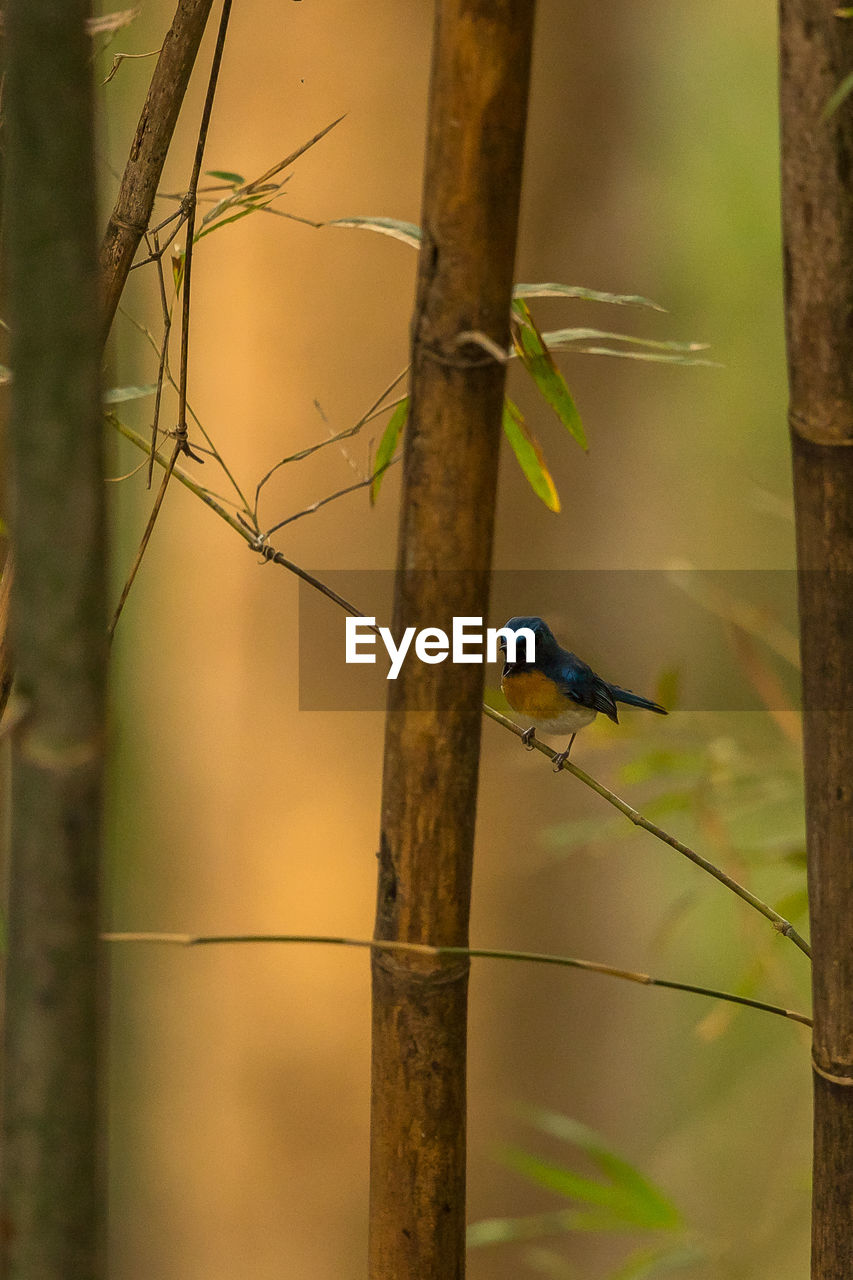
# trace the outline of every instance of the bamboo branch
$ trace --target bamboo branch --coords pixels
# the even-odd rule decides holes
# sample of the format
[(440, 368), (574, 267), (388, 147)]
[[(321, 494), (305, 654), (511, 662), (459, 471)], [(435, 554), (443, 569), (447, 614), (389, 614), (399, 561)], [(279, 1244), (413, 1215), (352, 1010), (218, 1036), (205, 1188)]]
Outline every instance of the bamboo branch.
[(644, 973), (561, 955), (501, 949), (443, 946), (378, 939), (362, 939), (340, 936), (288, 934), (253, 934), (201, 935), (159, 932), (111, 932), (100, 935), (103, 941), (119, 943), (159, 943), (192, 947), (229, 944), (313, 944), (370, 949), (374, 951), (396, 952), (433, 958), (479, 958), (538, 964), (578, 969), (640, 984), (686, 992), (761, 1010), (811, 1027), (813, 1021), (805, 1014), (772, 1004), (720, 990), (654, 977)]
[[(560, 768), (571, 773), (621, 812), (635, 825), (643, 828), (674, 849), (717, 880), (770, 921), (777, 931), (791, 940), (806, 956), (812, 956), (809, 945), (789, 922), (766, 903), (714, 864), (648, 819), (570, 760), (564, 760)], [(521, 738), (525, 732), (516, 723), (488, 705), (484, 705), (484, 714)], [(553, 761), (557, 754), (535, 736), (527, 745), (538, 750)]]

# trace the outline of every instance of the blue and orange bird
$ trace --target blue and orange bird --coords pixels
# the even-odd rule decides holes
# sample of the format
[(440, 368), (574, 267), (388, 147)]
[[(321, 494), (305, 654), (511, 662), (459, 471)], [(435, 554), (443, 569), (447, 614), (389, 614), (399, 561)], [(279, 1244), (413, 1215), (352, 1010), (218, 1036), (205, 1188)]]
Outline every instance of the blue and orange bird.
[[(528, 748), (537, 729), (548, 735), (571, 735), (568, 746), (554, 758), (554, 771), (559, 771), (568, 757), (577, 732), (594, 721), (600, 711), (618, 724), (617, 702), (632, 705), (665, 715), (666, 709), (652, 701), (604, 680), (574, 654), (562, 648), (542, 618), (531, 616), (511, 618), (502, 630), (514, 633), (525, 627), (533, 633), (535, 645), (534, 662), (526, 661), (525, 636), (518, 636), (514, 661), (505, 661), (501, 679), (501, 689), (519, 722), (527, 726), (522, 739)], [(501, 634), (500, 645), (506, 659), (506, 638)]]

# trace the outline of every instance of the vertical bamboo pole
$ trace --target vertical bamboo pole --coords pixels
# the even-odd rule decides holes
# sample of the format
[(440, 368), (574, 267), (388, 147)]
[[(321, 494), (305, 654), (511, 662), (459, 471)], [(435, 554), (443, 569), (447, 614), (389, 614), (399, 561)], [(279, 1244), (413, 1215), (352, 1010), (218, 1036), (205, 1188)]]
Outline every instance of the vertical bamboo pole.
[[(412, 401), (406, 437), (394, 628), (450, 627), (452, 616), (486, 617), (505, 369), (479, 345), (459, 340), (459, 334), (476, 330), (506, 348), (520, 191), (534, 0), (439, 0), (436, 10), (422, 220), (423, 238), (412, 332)], [(373, 1015), (370, 1255), (370, 1280), (451, 1280), (464, 1275), (467, 965), (378, 952), (373, 959)], [(462, 946), (467, 944), (484, 673), (482, 665), (425, 665), (413, 657), (390, 690), (386, 731), (376, 937)]]
[(91, 1280), (101, 1274), (96, 1097), (98, 880), (106, 657), (105, 505), (99, 384), (100, 340), (90, 43), (85, 31), (87, 0), (5, 0), (5, 113), (7, 176), (4, 204), (13, 379), (10, 427), (11, 514), (16, 567), (11, 603), (11, 634), (18, 694), (29, 713), (13, 732), (11, 864), (5, 1036), (2, 1274), (10, 1280)]
[(780, 0), (783, 219), (787, 333), (803, 667), (804, 737), (814, 1009), (814, 1153), (812, 1271), (813, 1280), (849, 1280), (853, 1255), (853, 98), (827, 119), (822, 115), (831, 94), (853, 67), (853, 22), (837, 16), (824, 0)]

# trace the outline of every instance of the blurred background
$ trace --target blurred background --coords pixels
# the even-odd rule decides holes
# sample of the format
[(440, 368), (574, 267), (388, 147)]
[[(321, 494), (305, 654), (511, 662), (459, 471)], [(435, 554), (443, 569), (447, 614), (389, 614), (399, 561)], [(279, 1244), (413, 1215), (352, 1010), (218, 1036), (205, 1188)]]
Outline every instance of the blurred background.
[[(776, 620), (764, 603), (750, 632), (733, 631), (716, 596), (688, 657), (668, 639), (678, 605), (659, 618), (637, 572), (683, 564), (723, 571), (726, 592), (737, 594), (737, 571), (793, 568), (778, 210), (775, 4), (653, 0), (641, 5), (540, 0), (516, 280), (553, 281), (654, 298), (668, 314), (549, 299), (531, 304), (541, 328), (580, 325), (707, 344), (720, 367), (682, 367), (577, 354), (559, 358), (591, 442), (586, 456), (513, 368), (509, 385), (544, 448), (563, 507), (555, 516), (533, 495), (508, 447), (502, 462), (495, 563), (498, 570), (602, 570), (593, 615), (578, 616), (573, 599), (522, 600), (511, 612), (544, 612), (561, 639), (614, 680), (674, 702), (700, 671), (714, 710), (679, 709), (666, 720), (626, 712), (623, 726), (594, 726), (574, 745), (576, 762), (803, 923), (801, 803), (795, 726), (778, 698), (772, 712), (726, 710), (731, 674), (758, 689), (789, 682), (793, 665), (761, 636)], [(260, 564), (237, 534), (174, 482), (116, 634), (109, 845), (109, 927), (118, 930), (369, 935), (372, 929), (383, 732), (381, 712), (299, 711), (299, 584), (279, 567)], [(365, 952), (317, 947), (238, 946), (203, 949), (118, 945), (111, 950), (110, 1255), (115, 1280), (338, 1279), (365, 1275), (369, 1064), (369, 978)], [(695, 1277), (794, 1278), (807, 1270), (809, 1061), (804, 1027), (694, 997), (577, 973), (475, 960), (471, 988), (469, 1219), (474, 1221), (556, 1210), (567, 1203), (505, 1165), (506, 1143), (589, 1174), (583, 1156), (518, 1117), (519, 1104), (544, 1107), (590, 1125), (678, 1207)], [(485, 721), (471, 941), (476, 945), (563, 953), (807, 1008), (807, 961), (738, 900), (492, 723)], [(406, 363), (416, 257), (409, 246), (365, 231), (322, 228), (259, 213), (201, 240), (195, 262), (189, 400), (247, 493), (276, 461), (354, 423)], [(314, 222), (365, 214), (418, 221), (432, 7), (421, 3), (249, 0), (235, 5), (204, 167), (257, 177), (344, 112), (347, 118), (294, 165), (280, 209)], [(289, 525), (274, 541), (287, 557), (316, 572), (393, 568), (400, 473), (390, 470), (374, 509), (362, 490)], [(532, 1275), (610, 1277), (638, 1250), (668, 1246), (664, 1235), (575, 1233), (471, 1249), (473, 1280)], [(351, 441), (280, 469), (262, 492), (261, 521), (267, 526), (354, 482), (383, 431), (382, 419)], [(156, 279), (150, 268), (135, 272), (116, 325), (109, 379), (116, 387), (154, 382), (157, 357), (137, 326), (161, 331)], [(127, 60), (101, 92), (104, 208), (109, 208), (154, 64)], [(113, 485), (115, 594), (123, 584), (150, 509), (143, 473)], [(219, 8), (215, 10), (163, 183), (165, 193), (186, 189)], [(173, 15), (170, 0), (153, 0), (97, 59), (103, 80), (116, 53), (156, 50)], [(310, 631), (320, 654), (341, 616), (321, 601)], [(144, 433), (150, 427), (151, 399), (118, 406), (123, 419)], [(140, 455), (116, 439), (111, 473), (131, 472)], [(211, 461), (193, 472), (217, 492), (226, 483)], [(789, 571), (775, 579), (789, 615), (794, 583)]]

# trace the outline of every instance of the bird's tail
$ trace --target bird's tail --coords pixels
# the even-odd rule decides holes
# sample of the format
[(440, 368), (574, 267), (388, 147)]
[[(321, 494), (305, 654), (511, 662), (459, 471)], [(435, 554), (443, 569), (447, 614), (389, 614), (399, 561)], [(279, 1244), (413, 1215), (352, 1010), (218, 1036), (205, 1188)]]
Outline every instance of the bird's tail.
[(628, 690), (623, 689), (617, 686), (610, 686), (613, 697), (616, 701), (630, 705), (650, 710), (658, 714), (664, 715), (668, 714), (665, 708), (654, 702), (638, 695)]

